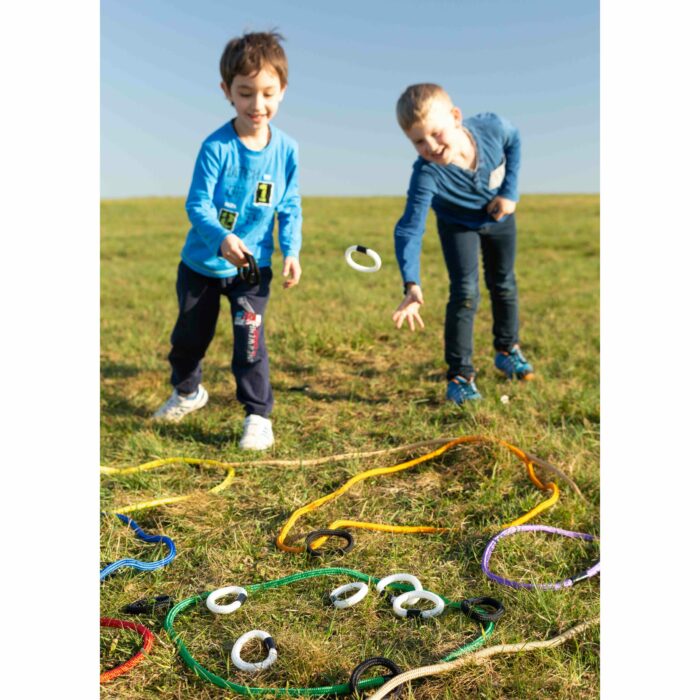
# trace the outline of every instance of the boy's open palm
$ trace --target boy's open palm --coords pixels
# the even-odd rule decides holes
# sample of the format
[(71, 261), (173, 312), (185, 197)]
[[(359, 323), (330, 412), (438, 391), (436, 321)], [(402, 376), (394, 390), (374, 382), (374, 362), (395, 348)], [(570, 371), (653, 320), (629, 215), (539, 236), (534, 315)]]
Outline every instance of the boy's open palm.
[(225, 238), (220, 247), (221, 251), (221, 256), (229, 262), (237, 267), (244, 267), (247, 263), (245, 253), (251, 253), (241, 239), (237, 236), (233, 234), (229, 234)]
[(397, 329), (400, 329), (405, 321), (406, 321), (411, 331), (415, 331), (416, 323), (423, 329), (425, 326), (419, 312), (420, 307), (424, 302), (422, 292), (418, 285), (414, 285), (410, 287), (403, 300), (392, 315), (392, 319), (395, 324)]

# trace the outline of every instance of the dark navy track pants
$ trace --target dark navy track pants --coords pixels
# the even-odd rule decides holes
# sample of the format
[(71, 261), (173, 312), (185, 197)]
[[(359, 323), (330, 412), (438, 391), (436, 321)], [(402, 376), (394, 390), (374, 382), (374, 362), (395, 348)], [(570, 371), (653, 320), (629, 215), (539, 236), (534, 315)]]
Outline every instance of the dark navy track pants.
[(179, 266), (176, 287), (179, 309), (178, 317), (171, 335), (172, 348), (168, 356), (172, 369), (171, 383), (179, 393), (193, 393), (202, 380), (202, 365), (205, 354), (215, 332), (222, 295), (229, 299), (233, 323), (233, 346), (231, 367), (236, 381), (236, 398), (244, 406), (247, 414), (255, 414), (267, 417), (272, 412), (273, 398), (269, 375), (269, 360), (265, 341), (263, 318), (269, 297), (272, 272), (270, 267), (260, 267), (261, 282), (256, 285), (250, 285), (238, 276), (224, 279), (209, 277), (199, 274), (181, 262)]

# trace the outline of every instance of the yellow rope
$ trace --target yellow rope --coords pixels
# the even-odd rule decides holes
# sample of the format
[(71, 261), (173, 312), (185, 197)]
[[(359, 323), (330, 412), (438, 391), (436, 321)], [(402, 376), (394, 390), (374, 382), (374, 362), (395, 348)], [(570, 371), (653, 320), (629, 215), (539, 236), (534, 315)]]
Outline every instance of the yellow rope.
[[(451, 448), (463, 443), (483, 443), (500, 444), (517, 456), (527, 466), (528, 476), (538, 489), (545, 491), (551, 491), (552, 495), (544, 502), (535, 507), (519, 518), (503, 526), (508, 527), (526, 522), (554, 504), (559, 498), (559, 489), (554, 482), (542, 483), (536, 475), (532, 458), (520, 449), (500, 439), (483, 436), (465, 436), (452, 439), (437, 449), (425, 455), (394, 466), (375, 468), (360, 473), (351, 478), (335, 491), (295, 510), (283, 527), (276, 540), (277, 547), (285, 552), (298, 553), (305, 551), (305, 547), (286, 544), (285, 539), (296, 522), (303, 515), (319, 508), (328, 502), (336, 499), (359, 482), (375, 476), (381, 476), (402, 471), (439, 456)], [(394, 526), (386, 524), (347, 520), (336, 520), (328, 526), (328, 530), (340, 527), (350, 527), (396, 533), (440, 533), (449, 531), (451, 528), (428, 526)], [(321, 536), (311, 546), (315, 549), (321, 546), (329, 538)]]
[[(214, 487), (208, 490), (208, 493), (219, 493), (229, 487), (235, 478), (234, 464), (215, 460), (192, 458), (164, 458), (151, 461), (134, 467), (119, 468), (100, 466), (100, 473), (107, 475), (121, 475), (138, 473), (166, 465), (175, 464), (193, 464), (207, 467), (225, 469), (227, 473), (223, 481)], [(158, 506), (185, 501), (193, 497), (197, 492), (187, 494), (145, 501), (115, 509), (108, 512), (124, 514)]]
[[(234, 477), (234, 468), (262, 466), (302, 467), (338, 462), (350, 459), (365, 458), (398, 452), (406, 451), (417, 448), (445, 444), (454, 438), (439, 438), (391, 448), (364, 452), (354, 452), (307, 460), (299, 459), (294, 460), (274, 459), (251, 461), (226, 462), (196, 458), (178, 457), (157, 459), (136, 466), (120, 468), (100, 466), (100, 473), (106, 475), (127, 475), (151, 470), (165, 465), (180, 464), (192, 464), (227, 469), (227, 475), (225, 480), (215, 487), (209, 490), (209, 493), (218, 493), (231, 485)], [(146, 501), (127, 506), (108, 512), (115, 513), (127, 513), (167, 504), (185, 501), (193, 497), (195, 493)]]
[[(207, 491), (214, 494), (220, 493), (231, 485), (235, 477), (235, 468), (264, 466), (303, 467), (339, 462), (350, 459), (361, 459), (426, 447), (441, 445), (439, 449), (424, 456), (393, 467), (370, 470), (351, 479), (352, 483), (363, 478), (405, 469), (437, 456), (453, 446), (465, 442), (490, 442), (502, 444), (527, 464), (529, 477), (539, 489), (553, 491), (551, 497), (524, 516), (508, 525), (520, 524), (553, 504), (559, 498), (559, 491), (555, 483), (541, 484), (534, 471), (534, 464), (564, 477), (580, 495), (580, 491), (574, 482), (551, 465), (501, 440), (478, 436), (468, 436), (457, 438), (441, 438), (419, 442), (393, 448), (362, 452), (353, 452), (306, 460), (286, 460), (280, 459), (228, 462), (200, 458), (178, 457), (157, 459), (136, 466), (121, 468), (100, 466), (100, 474), (112, 476), (126, 475), (144, 472), (168, 465), (189, 464), (226, 470), (226, 476), (222, 482)], [(108, 512), (128, 513), (149, 508), (190, 500), (199, 491), (187, 494), (145, 501), (121, 507)], [(394, 532), (393, 526), (342, 520), (337, 520), (330, 527), (345, 526)], [(419, 532), (432, 533), (447, 532), (449, 528), (419, 526), (403, 528), (401, 532)], [(307, 506), (308, 510), (313, 510), (324, 502), (340, 495), (340, 490)], [(278, 547), (294, 521), (278, 539)], [(314, 546), (321, 546), (326, 538), (319, 538)], [(302, 548), (293, 547), (285, 551), (300, 552)], [(298, 511), (291, 517), (295, 520), (304, 513)], [(343, 489), (349, 488), (353, 485), (348, 482)]]

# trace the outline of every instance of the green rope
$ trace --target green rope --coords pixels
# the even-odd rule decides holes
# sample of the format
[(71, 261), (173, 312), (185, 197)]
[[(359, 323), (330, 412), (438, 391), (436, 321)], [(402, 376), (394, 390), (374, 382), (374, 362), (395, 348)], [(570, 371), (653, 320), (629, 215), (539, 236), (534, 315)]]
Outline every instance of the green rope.
[[(331, 686), (300, 688), (261, 688), (237, 684), (220, 677), (205, 668), (195, 660), (174, 628), (173, 624), (176, 617), (183, 612), (208, 596), (208, 591), (190, 597), (175, 605), (168, 614), (163, 625), (185, 663), (198, 676), (221, 688), (234, 691), (244, 695), (252, 696), (265, 695), (298, 697), (303, 696), (340, 695), (350, 693), (350, 688), (348, 683)], [(295, 582), (320, 576), (346, 575), (368, 583), (377, 583), (379, 579), (351, 569), (336, 567), (301, 572), (278, 579), (244, 587), (251, 592), (281, 587)], [(456, 649), (439, 661), (448, 662), (483, 645), (496, 626), (491, 621), (482, 631), (482, 635), (474, 641)], [(387, 680), (383, 675), (359, 681), (358, 688), (364, 690), (382, 685)], [(410, 584), (395, 583), (389, 586), (398, 590), (413, 590)], [(441, 596), (448, 607), (459, 608), (459, 603), (452, 602)]]

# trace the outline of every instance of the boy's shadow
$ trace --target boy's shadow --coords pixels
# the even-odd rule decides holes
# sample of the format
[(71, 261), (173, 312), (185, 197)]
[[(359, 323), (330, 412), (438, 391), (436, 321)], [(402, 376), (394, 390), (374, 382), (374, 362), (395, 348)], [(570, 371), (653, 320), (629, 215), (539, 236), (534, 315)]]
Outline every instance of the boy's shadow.
[(114, 362), (108, 360), (101, 362), (100, 373), (102, 379), (122, 379), (137, 376), (141, 371), (136, 365)]

